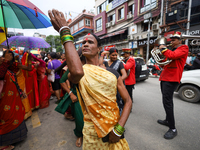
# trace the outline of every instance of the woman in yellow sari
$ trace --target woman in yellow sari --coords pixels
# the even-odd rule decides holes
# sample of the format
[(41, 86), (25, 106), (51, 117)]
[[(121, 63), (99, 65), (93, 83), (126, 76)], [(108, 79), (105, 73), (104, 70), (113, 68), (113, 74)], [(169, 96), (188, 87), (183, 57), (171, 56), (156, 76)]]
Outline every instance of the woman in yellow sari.
[[(60, 32), (61, 41), (64, 46), (65, 50), (66, 60), (68, 67), (69, 71), (68, 78), (71, 82), (77, 84), (80, 92), (78, 95), (84, 116), (83, 141), (83, 150), (97, 149), (106, 150), (129, 150), (129, 146), (127, 142), (123, 137), (124, 127), (129, 115), (132, 106), (132, 102), (130, 97), (124, 85), (120, 76), (115, 70), (106, 68), (101, 68), (99, 65), (98, 54), (101, 50), (100, 43), (100, 39), (93, 34), (88, 34), (84, 37), (82, 45), (82, 53), (86, 58), (86, 63), (82, 68), (81, 62), (73, 44), (73, 38), (70, 34), (70, 31), (67, 23), (64, 17), (63, 13), (59, 12), (57, 10), (53, 10), (48, 12), (51, 19), (52, 24), (56, 30)], [(119, 114), (119, 109), (117, 105), (116, 98), (117, 88), (125, 104), (123, 110), (121, 118)]]

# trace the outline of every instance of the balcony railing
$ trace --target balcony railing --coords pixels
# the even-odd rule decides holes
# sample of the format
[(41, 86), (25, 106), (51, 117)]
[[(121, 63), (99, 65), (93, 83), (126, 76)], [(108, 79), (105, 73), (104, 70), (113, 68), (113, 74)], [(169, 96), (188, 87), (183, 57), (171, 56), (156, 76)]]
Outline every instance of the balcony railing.
[[(152, 3), (147, 5), (146, 5), (140, 9), (140, 13), (142, 13), (150, 10), (154, 8), (156, 8), (157, 4), (157, 1), (156, 0), (152, 0)], [(154, 1), (154, 2), (153, 3), (153, 1)]]

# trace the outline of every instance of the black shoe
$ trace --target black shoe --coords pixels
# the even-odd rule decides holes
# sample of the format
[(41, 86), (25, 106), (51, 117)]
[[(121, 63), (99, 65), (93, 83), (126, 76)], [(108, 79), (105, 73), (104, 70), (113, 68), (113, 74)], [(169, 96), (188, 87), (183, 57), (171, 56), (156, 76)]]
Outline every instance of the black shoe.
[(158, 123), (162, 125), (169, 126), (168, 121), (164, 120), (157, 120), (157, 124)]
[(173, 139), (176, 135), (177, 137), (177, 129), (175, 132), (171, 129), (170, 129), (165, 133), (164, 138), (167, 139)]

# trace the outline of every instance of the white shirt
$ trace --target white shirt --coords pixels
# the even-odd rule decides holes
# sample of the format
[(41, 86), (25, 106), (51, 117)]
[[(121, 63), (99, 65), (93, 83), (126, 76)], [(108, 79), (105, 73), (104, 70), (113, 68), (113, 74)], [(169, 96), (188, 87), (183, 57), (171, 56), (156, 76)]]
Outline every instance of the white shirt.
[(186, 63), (189, 64), (191, 63), (192, 59), (192, 57), (191, 56), (187, 56)]

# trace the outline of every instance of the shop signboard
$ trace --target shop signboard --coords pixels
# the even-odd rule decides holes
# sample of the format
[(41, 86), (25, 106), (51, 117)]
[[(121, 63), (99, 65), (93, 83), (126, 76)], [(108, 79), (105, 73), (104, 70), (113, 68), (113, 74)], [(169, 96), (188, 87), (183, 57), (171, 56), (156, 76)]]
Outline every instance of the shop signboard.
[(134, 42), (129, 42), (129, 48), (133, 49), (136, 48), (137, 48), (137, 41), (132, 41)]
[(164, 37), (168, 40), (166, 41), (171, 41), (170, 37), (174, 34), (174, 31), (172, 31), (164, 33)]
[[(137, 45), (138, 43), (138, 47), (142, 47), (147, 46), (148, 41), (147, 38), (145, 39), (140, 40), (136, 41), (138, 42)], [(155, 43), (157, 37), (151, 37), (149, 41), (150, 46), (151, 45)]]
[(130, 27), (130, 34), (136, 34), (137, 32), (137, 25), (134, 25)]
[(111, 48), (116, 46), (114, 45), (108, 45), (110, 46), (105, 46), (104, 49), (104, 51), (109, 51), (110, 49)]
[(108, 12), (115, 8), (119, 6), (128, 0), (113, 0), (113, 1), (109, 3), (106, 7), (106, 12)]

